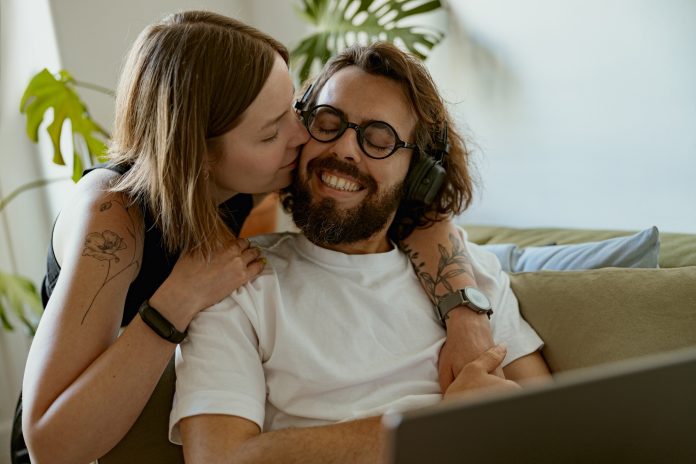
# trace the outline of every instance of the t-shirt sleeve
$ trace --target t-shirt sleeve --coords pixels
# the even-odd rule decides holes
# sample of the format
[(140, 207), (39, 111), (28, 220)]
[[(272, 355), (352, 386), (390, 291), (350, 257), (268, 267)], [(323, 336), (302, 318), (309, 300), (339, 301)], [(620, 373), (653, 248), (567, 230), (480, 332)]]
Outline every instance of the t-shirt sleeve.
[(187, 338), (176, 350), (176, 391), (170, 416), (169, 437), (172, 442), (181, 444), (179, 423), (182, 418), (204, 414), (217, 414), (238, 416), (254, 422), (263, 429), (266, 393), (264, 372), (258, 349), (258, 337), (249, 316), (232, 297), (227, 297), (219, 303), (199, 313), (190, 324)]
[(520, 313), (517, 299), (511, 288), (509, 276), (503, 271), (499, 261), (495, 255), (470, 242), (466, 242), (466, 235), (462, 233), (471, 259), (476, 281), (480, 290), (484, 292), (491, 302), (494, 313), (490, 320), (493, 339), (496, 344), (504, 342), (507, 346), (507, 354), (502, 364), (503, 367), (520, 358), (541, 349), (543, 345), (543, 341), (529, 324), (525, 321)]

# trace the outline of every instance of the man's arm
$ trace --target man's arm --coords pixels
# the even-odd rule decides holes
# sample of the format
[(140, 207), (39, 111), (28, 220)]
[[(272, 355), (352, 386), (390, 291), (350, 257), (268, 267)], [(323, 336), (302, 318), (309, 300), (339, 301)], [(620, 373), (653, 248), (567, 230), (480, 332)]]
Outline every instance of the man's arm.
[[(206, 414), (181, 419), (180, 428), (186, 463), (255, 463), (259, 462), (316, 463), (334, 462), (339, 463), (378, 463), (385, 453), (385, 438), (380, 424), (381, 418), (375, 417), (323, 426), (303, 428), (290, 428), (261, 434), (258, 424), (238, 416)], [(521, 387), (515, 382), (491, 374), (503, 361), (507, 350), (499, 345), (486, 351), (465, 366), (445, 394), (445, 398), (473, 394), (486, 390), (515, 390)], [(511, 369), (511, 375), (520, 375), (520, 380), (545, 369), (541, 356), (530, 354), (511, 363), (506, 367)], [(536, 364), (540, 360), (544, 368)]]
[(343, 462), (348, 463), (376, 463), (383, 456), (384, 438), (381, 431), (380, 418), (376, 417), (316, 427), (302, 428), (290, 428), (261, 434), (259, 428), (255, 423), (240, 417), (219, 415), (200, 415), (182, 419), (180, 425), (185, 459), (187, 463), (254, 463), (258, 462), (309, 463)]
[[(426, 229), (417, 229), (401, 243), (401, 247), (411, 260), (418, 278), (434, 305), (438, 303), (440, 297), (454, 290), (476, 285), (471, 259), (461, 230), (450, 220), (443, 220)], [(487, 317), (462, 306), (451, 311), (446, 321), (447, 339), (441, 351), (439, 361), (439, 377), (441, 389), (444, 393), (450, 384), (459, 373), (464, 365), (476, 358), (494, 344), (490, 325)], [(503, 377), (503, 371), (497, 367), (493, 374)]]
[(549, 379), (551, 375), (548, 367), (540, 352), (536, 351), (520, 358), (507, 365), (503, 370), (506, 378), (518, 382), (524, 382), (528, 380), (537, 380)]

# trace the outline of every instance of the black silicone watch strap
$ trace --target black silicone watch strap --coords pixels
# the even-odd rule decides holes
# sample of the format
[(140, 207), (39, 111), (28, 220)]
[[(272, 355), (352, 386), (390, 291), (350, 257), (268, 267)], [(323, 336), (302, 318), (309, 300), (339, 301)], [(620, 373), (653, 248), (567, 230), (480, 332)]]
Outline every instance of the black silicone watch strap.
[(174, 325), (165, 318), (161, 313), (151, 306), (147, 300), (139, 307), (139, 313), (142, 320), (158, 335), (162, 338), (170, 342), (177, 344), (182, 342), (187, 337), (187, 331), (182, 332), (178, 331)]

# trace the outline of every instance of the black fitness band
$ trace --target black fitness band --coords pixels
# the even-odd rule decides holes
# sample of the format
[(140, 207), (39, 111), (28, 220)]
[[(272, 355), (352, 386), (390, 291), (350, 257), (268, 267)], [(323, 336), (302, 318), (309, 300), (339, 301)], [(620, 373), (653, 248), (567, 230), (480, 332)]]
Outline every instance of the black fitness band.
[(139, 307), (139, 313), (143, 321), (158, 335), (162, 338), (170, 342), (177, 344), (182, 342), (187, 337), (187, 331), (181, 332), (177, 330), (175, 326), (150, 305), (148, 299)]

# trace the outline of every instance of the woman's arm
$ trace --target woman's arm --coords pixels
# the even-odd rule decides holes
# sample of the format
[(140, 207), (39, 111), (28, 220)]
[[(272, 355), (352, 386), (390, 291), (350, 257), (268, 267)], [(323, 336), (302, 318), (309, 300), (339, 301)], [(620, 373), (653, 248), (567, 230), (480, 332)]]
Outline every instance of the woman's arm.
[[(143, 242), (143, 223), (139, 210), (129, 206), (121, 194), (106, 193), (107, 184), (114, 174), (100, 169), (87, 176), (77, 186), (77, 198), (61, 214), (56, 226), (54, 244), (57, 258), (61, 264), (61, 273), (32, 344), (25, 372), (23, 388), (23, 429), (33, 463), (88, 463), (106, 453), (122, 438), (138, 417), (174, 351), (175, 345), (160, 338), (137, 315), (121, 336), (117, 337), (129, 286), (139, 271)], [(199, 256), (182, 255), (171, 275), (150, 299), (151, 304), (182, 331), (196, 312), (220, 299), (260, 270), (262, 263), (247, 264), (257, 257), (253, 249), (240, 257), (237, 243), (207, 262)], [(222, 279), (223, 272), (229, 282)]]
[[(411, 260), (419, 280), (434, 305), (439, 301), (439, 297), (455, 290), (470, 286), (476, 286), (473, 269), (467, 249), (466, 242), (462, 240), (460, 232), (451, 219), (435, 223), (431, 228), (417, 229), (406, 239), (402, 241), (401, 246)], [(477, 313), (464, 306), (451, 310), (446, 320), (447, 340), (440, 353), (439, 365), (440, 385), (444, 393), (465, 364), (475, 359), (494, 344), (488, 319), (485, 315)], [(498, 367), (493, 373), (502, 377), (502, 370)]]

